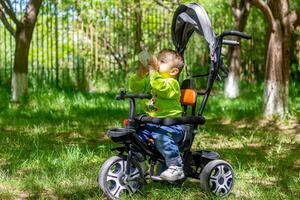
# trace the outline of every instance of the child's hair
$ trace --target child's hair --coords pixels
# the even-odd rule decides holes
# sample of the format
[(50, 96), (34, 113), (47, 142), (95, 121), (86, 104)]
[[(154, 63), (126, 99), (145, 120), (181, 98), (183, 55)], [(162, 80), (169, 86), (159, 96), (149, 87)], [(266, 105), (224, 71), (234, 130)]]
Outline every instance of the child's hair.
[(165, 55), (170, 54), (173, 56), (174, 64), (175, 65), (171, 67), (175, 67), (179, 69), (179, 71), (180, 73), (183, 68), (184, 64), (183, 56), (175, 51), (170, 49), (164, 49), (160, 51), (158, 55), (158, 57)]

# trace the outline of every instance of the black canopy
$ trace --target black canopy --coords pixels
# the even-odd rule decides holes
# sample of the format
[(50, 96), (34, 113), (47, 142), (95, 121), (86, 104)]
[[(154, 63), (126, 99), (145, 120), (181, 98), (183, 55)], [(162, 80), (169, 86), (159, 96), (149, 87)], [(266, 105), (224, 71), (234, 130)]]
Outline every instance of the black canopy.
[(216, 44), (216, 40), (215, 35), (211, 27), (211, 23), (206, 12), (203, 7), (196, 3), (192, 3), (188, 4), (184, 4), (179, 6), (175, 12), (173, 17), (172, 28), (172, 39), (178, 53), (183, 53), (190, 38), (194, 31), (199, 34), (204, 36), (205, 40), (208, 42), (210, 50), (211, 59), (214, 60), (216, 58), (214, 49)]

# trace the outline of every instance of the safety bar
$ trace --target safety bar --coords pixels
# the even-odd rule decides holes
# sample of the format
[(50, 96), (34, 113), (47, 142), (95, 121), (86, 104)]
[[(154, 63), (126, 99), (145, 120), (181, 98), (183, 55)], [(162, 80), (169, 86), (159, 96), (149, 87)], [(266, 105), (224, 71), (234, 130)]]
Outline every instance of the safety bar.
[(146, 116), (141, 116), (137, 118), (140, 122), (147, 123), (151, 123), (155, 124), (168, 126), (182, 124), (204, 124), (205, 122), (205, 118), (202, 116), (188, 116), (176, 117), (172, 118), (172, 117), (163, 118)]

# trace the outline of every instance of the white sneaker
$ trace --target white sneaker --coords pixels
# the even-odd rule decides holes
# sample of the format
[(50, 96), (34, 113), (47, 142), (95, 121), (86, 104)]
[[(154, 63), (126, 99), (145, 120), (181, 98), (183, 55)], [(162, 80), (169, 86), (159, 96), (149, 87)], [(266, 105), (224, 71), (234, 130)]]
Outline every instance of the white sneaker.
[(175, 166), (170, 166), (170, 167), (161, 173), (160, 177), (164, 180), (170, 181), (174, 181), (182, 179), (185, 177), (183, 169), (183, 167)]

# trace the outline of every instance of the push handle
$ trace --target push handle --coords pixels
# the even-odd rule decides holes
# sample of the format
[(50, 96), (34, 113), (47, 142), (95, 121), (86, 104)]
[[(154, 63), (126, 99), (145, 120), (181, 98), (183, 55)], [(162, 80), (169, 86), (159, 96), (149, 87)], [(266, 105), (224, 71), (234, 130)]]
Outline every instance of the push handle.
[(219, 36), (222, 37), (229, 36), (229, 35), (233, 36), (237, 36), (248, 40), (252, 39), (252, 36), (249, 35), (245, 33), (239, 31), (233, 30), (228, 30), (230, 31), (225, 31)]
[(233, 46), (238, 46), (240, 43), (238, 41), (230, 40), (224, 40), (223, 39), (222, 44)]

